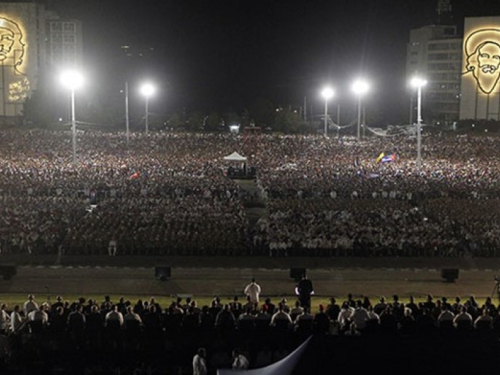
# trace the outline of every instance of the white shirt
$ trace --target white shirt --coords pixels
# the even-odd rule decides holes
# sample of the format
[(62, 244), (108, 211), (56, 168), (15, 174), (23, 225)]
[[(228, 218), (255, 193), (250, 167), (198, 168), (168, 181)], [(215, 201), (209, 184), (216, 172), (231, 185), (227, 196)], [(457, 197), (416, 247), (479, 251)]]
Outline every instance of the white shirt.
[(19, 329), (23, 322), (21, 315), (18, 313), (20, 312), (12, 311), (10, 318), (11, 322), (11, 329), (14, 333), (15, 332)]
[(257, 283), (253, 282), (246, 286), (246, 287), (244, 291), (245, 294), (250, 297), (250, 302), (254, 303), (258, 303), (259, 301), (259, 296), (261, 292), (261, 288)]
[(40, 321), (45, 324), (46, 323), (48, 322), (48, 316), (46, 312), (39, 310), (34, 310), (28, 314), (28, 320), (31, 321)]
[(8, 313), (4, 310), (0, 310), (0, 329), (4, 330), (8, 329), (10, 322), (10, 318)]
[(354, 311), (355, 310), (351, 307), (350, 307), (346, 309), (344, 308), (343, 307), (339, 313), (338, 318), (337, 320), (341, 326), (342, 327), (347, 327), (350, 323), (350, 319)]
[(119, 321), (120, 325), (123, 325), (124, 321), (123, 314), (117, 311), (114, 311), (114, 310), (107, 313), (105, 318), (106, 322), (114, 320), (117, 321)]
[(356, 308), (352, 314), (351, 316), (351, 320), (355, 323), (358, 329), (362, 329), (366, 327), (366, 323), (369, 318), (368, 312), (365, 308), (361, 307), (362, 308)]
[(244, 356), (240, 354), (234, 360), (232, 366), (233, 369), (248, 369), (249, 365), (249, 363), (248, 359)]
[(193, 364), (192, 362), (193, 368), (193, 375), (205, 375), (207, 374), (207, 370), (206, 363), (205, 359), (197, 354), (196, 354), (193, 359)]
[(38, 306), (36, 302), (32, 300), (29, 300), (25, 302), (23, 308), (26, 316), (31, 312), (35, 310), (38, 310)]

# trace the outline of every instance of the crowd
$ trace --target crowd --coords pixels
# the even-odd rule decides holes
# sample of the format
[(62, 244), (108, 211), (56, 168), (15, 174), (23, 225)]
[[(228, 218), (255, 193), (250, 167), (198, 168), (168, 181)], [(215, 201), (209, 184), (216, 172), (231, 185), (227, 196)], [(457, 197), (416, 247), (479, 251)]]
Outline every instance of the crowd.
[[(244, 304), (236, 298), (229, 303), (223, 303), (216, 295), (210, 305), (199, 306), (191, 297), (174, 299), (168, 306), (162, 306), (154, 299), (131, 302), (122, 298), (115, 301), (106, 296), (102, 301), (83, 298), (70, 302), (59, 296), (52, 302), (38, 303), (34, 295), (29, 295), (25, 303), (11, 307), (0, 304), (0, 369), (26, 369), (40, 362), (44, 363), (46, 374), (57, 368), (68, 369), (81, 366), (75, 373), (89, 373), (82, 370), (116, 368), (136, 374), (140, 368), (162, 368), (163, 373), (190, 373), (191, 363), (211, 369), (210, 374), (221, 368), (231, 368), (237, 359), (244, 362), (244, 368), (260, 368), (276, 362), (285, 357), (312, 335), (330, 356), (350, 347), (354, 339), (358, 340), (356, 345), (402, 343), (414, 349), (423, 344), (428, 348), (436, 342), (447, 347), (439, 349), (445, 353), (451, 343), (461, 345), (474, 343), (478, 340), (485, 345), (500, 338), (500, 319), (499, 308), (490, 297), (480, 304), (472, 295), (463, 300), (459, 296), (451, 300), (429, 296), (417, 303), (411, 296), (405, 303), (395, 295), (389, 301), (382, 297), (373, 302), (367, 297), (346, 296), (339, 304), (333, 296), (327, 306), (314, 306), (313, 311), (298, 301), (290, 303), (281, 297), (275, 301), (268, 297), (263, 301), (253, 303), (250, 296)], [(377, 348), (364, 347), (367, 355)], [(309, 356), (318, 355), (314, 350)]]
[[(340, 139), (309, 135), (258, 135), (256, 142), (247, 142), (244, 137), (231, 134), (199, 134), (166, 132), (132, 133), (128, 147), (124, 134), (89, 131), (77, 133), (77, 164), (72, 164), (71, 135), (66, 132), (2, 130), (0, 138), (0, 253), (127, 255), (230, 255), (407, 256), (498, 256), (500, 233), (498, 214), (500, 160), (496, 152), (500, 140), (496, 137), (440, 134), (423, 136), (423, 166), (417, 169), (415, 139), (404, 136), (365, 139), (360, 142), (348, 137)], [(236, 150), (245, 154), (249, 165), (256, 168), (256, 182), (266, 209), (257, 224), (250, 223), (244, 205), (252, 196), (226, 175), (229, 165), (223, 158)], [(390, 162), (382, 163), (381, 153), (395, 156)]]

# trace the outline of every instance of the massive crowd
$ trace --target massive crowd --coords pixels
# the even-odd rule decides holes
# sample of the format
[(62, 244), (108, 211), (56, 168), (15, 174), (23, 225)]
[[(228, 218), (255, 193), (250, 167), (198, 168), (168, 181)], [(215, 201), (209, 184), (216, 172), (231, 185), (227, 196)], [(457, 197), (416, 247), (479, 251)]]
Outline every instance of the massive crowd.
[[(133, 133), (127, 147), (125, 134), (88, 131), (77, 133), (77, 164), (72, 164), (71, 133), (40, 130), (2, 130), (0, 136), (0, 247), (1, 253), (157, 255), (241, 255), (402, 256), (499, 256), (500, 231), (498, 213), (500, 160), (496, 152), (500, 141), (497, 137), (448, 134), (423, 136), (423, 166), (416, 168), (416, 140), (405, 136), (379, 138), (371, 137), (359, 142), (349, 137), (338, 139), (312, 135), (260, 135), (250, 141), (239, 135), (154, 132), (149, 134)], [(266, 209), (256, 223), (250, 223), (245, 210), (245, 202), (253, 197), (225, 174), (230, 164), (223, 158), (235, 151), (242, 153), (257, 171), (256, 182)], [(377, 157), (382, 153), (396, 156), (393, 161), (384, 163)]]
[[(270, 298), (253, 304), (249, 298), (245, 304), (235, 299), (228, 304), (215, 297), (210, 305), (198, 306), (194, 298), (175, 298), (169, 306), (161, 306), (154, 298), (130, 302), (122, 298), (116, 300), (106, 297), (101, 301), (82, 298), (71, 302), (58, 295), (55, 301), (39, 303), (34, 295), (29, 295), (25, 303), (11, 307), (0, 304), (0, 370), (6, 373), (116, 373), (190, 373), (191, 358), (202, 346), (205, 365), (213, 374), (217, 369), (232, 368), (231, 352), (235, 350), (247, 359), (249, 368), (261, 368), (283, 359), (310, 336), (316, 338), (302, 360), (302, 370), (294, 373), (306, 373), (331, 365), (332, 355), (338, 368), (348, 368), (361, 352), (367, 358), (391, 358), (390, 363), (414, 358), (415, 352), (432, 351), (437, 356), (436, 367), (446, 356), (455, 357), (456, 349), (462, 347), (471, 359), (480, 353), (490, 356), (490, 350), (498, 350), (498, 340), (500, 336), (500, 317), (498, 307), (490, 297), (480, 304), (472, 295), (463, 300), (459, 297), (449, 301), (445, 298), (435, 298), (431, 295), (417, 303), (411, 296), (407, 303), (395, 296), (387, 300), (382, 296), (378, 301), (350, 295), (338, 302), (333, 296), (327, 306), (314, 306), (313, 313), (298, 303), (289, 303), (284, 297), (274, 301)], [(388, 343), (395, 346), (390, 353), (382, 353)], [(352, 351), (354, 345), (362, 352)]]

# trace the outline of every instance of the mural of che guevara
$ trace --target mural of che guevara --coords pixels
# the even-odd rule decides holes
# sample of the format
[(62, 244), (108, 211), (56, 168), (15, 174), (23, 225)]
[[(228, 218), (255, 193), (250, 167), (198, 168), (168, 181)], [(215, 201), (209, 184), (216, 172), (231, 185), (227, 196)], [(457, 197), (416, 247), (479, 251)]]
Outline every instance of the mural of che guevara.
[(17, 23), (6, 17), (0, 14), (0, 64), (1, 70), (0, 81), (3, 105), (4, 111), (0, 115), (13, 115), (17, 113), (10, 113), (5, 107), (11, 104), (19, 104), (24, 102), (28, 94), (30, 86), (28, 79), (23, 71), (26, 59), (26, 46), (23, 40), (23, 34)]
[(472, 74), (477, 84), (477, 88), (485, 94), (489, 95), (498, 87), (500, 76), (500, 29), (481, 29), (470, 34), (467, 38), (464, 43), (466, 58), (466, 72), (463, 74)]

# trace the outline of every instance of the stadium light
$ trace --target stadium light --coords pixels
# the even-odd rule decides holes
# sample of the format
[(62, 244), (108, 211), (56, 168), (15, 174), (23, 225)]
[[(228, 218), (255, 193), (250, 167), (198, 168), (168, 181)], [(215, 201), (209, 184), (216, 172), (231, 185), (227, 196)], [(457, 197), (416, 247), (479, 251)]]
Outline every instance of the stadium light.
[(325, 87), (322, 91), (322, 93), (321, 93), (325, 100), (325, 108), (324, 127), (324, 136), (327, 137), (327, 128), (328, 108), (328, 100), (333, 97), (334, 93), (334, 91), (329, 87)]
[(141, 93), (145, 98), (145, 107), (146, 105), (145, 112), (145, 131), (147, 135), (148, 133), (149, 128), (148, 117), (148, 107), (149, 97), (153, 95), (155, 91), (155, 87), (151, 84), (150, 83), (146, 83), (141, 86)]
[(413, 77), (410, 83), (412, 87), (417, 88), (417, 168), (421, 168), (422, 163), (421, 156), (421, 121), (422, 123), (421, 114), (421, 93), (422, 87), (426, 85), (427, 81), (420, 77)]
[(357, 139), (360, 140), (361, 136), (360, 132), (361, 120), (361, 97), (367, 93), (369, 89), (369, 85), (368, 84), (365, 80), (359, 79), (353, 83), (353, 84), (352, 88), (354, 93), (357, 95), (358, 99), (358, 110), (357, 131)]
[(62, 73), (60, 77), (60, 81), (64, 87), (70, 90), (71, 94), (71, 112), (72, 134), (73, 162), (74, 164), (76, 164), (76, 130), (75, 107), (75, 90), (80, 88), (83, 84), (83, 76), (78, 72), (74, 70), (69, 70)]

